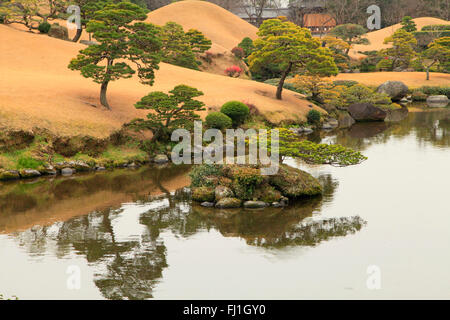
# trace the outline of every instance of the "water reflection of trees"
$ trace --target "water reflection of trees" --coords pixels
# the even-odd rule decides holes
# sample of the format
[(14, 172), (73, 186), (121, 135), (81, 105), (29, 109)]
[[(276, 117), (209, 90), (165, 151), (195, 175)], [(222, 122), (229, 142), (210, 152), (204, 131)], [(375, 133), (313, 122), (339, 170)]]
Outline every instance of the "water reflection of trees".
[[(141, 203), (155, 207), (139, 215), (139, 223), (145, 228), (139, 235), (118, 239), (114, 229), (115, 221), (124, 214), (120, 209), (110, 209), (98, 211), (47, 227), (38, 227), (16, 234), (17, 241), (31, 254), (42, 254), (52, 251), (61, 259), (73, 253), (83, 256), (95, 271), (94, 282), (106, 299), (145, 299), (152, 298), (153, 289), (162, 276), (162, 272), (167, 266), (167, 252), (161, 232), (171, 231), (175, 236), (188, 238), (199, 232), (212, 229), (219, 231), (224, 237), (238, 237), (245, 240), (248, 245), (270, 248), (282, 248), (288, 246), (314, 246), (335, 237), (342, 237), (357, 232), (365, 223), (360, 217), (349, 217), (326, 219), (319, 219), (313, 214), (319, 212), (323, 202), (322, 197), (300, 200), (286, 208), (273, 208), (262, 210), (247, 210), (243, 209), (218, 211), (192, 204), (188, 190), (181, 189), (173, 193), (168, 193), (161, 197), (152, 198)], [(337, 184), (330, 175), (320, 177), (326, 196), (332, 197)]]
[(315, 135), (307, 138), (319, 143), (325, 139), (331, 138), (333, 142), (358, 150), (365, 150), (371, 145), (387, 143), (392, 137), (399, 138), (405, 137), (414, 134), (417, 142), (422, 145), (426, 143), (439, 147), (446, 147), (450, 146), (450, 112), (447, 110), (438, 111), (410, 113), (407, 118), (399, 122), (379, 122), (357, 123), (350, 128), (329, 133), (319, 132)]

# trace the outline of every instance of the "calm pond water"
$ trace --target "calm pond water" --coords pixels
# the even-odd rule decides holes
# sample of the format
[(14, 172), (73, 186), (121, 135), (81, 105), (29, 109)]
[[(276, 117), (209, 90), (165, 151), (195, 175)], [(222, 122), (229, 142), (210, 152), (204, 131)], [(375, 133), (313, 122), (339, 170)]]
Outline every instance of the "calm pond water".
[[(326, 191), (324, 197), (298, 202), (288, 208), (259, 211), (240, 210), (215, 214), (213, 209), (205, 209), (191, 203), (182, 187), (188, 184), (187, 167), (168, 168), (161, 170), (146, 167), (135, 171), (122, 170), (70, 178), (44, 179), (0, 184), (0, 292), (8, 296), (15, 295), (22, 299), (149, 299), (313, 299), (320, 298), (343, 299), (384, 299), (401, 298), (450, 299), (450, 110), (440, 111), (410, 114), (406, 120), (396, 124), (380, 123), (357, 124), (349, 130), (310, 136), (310, 140), (339, 143), (362, 151), (370, 159), (359, 166), (344, 168), (324, 166), (307, 166), (292, 159), (286, 162), (310, 172), (322, 182)], [(367, 286), (374, 281), (380, 286)], [(170, 196), (160, 194), (170, 192)]]

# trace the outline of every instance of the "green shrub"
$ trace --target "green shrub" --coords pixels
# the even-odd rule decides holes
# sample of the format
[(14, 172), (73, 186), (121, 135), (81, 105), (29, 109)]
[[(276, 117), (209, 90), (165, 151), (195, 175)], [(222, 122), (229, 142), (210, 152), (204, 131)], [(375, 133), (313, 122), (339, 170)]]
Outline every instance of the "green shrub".
[(49, 31), (51, 27), (51, 24), (47, 22), (43, 22), (39, 24), (38, 29), (40, 32), (41, 33), (47, 34)]
[(225, 114), (221, 112), (211, 112), (206, 118), (206, 123), (208, 127), (217, 129), (221, 130), (225, 129), (233, 127), (232, 126), (232, 119), (228, 116)]
[(340, 86), (351, 87), (358, 84), (358, 82), (353, 80), (335, 80), (337, 81), (333, 81), (333, 85), (336, 86)]
[(239, 101), (231, 101), (224, 104), (221, 109), (221, 112), (231, 118), (234, 126), (237, 126), (243, 123), (248, 116), (249, 114), (249, 110), (248, 106), (243, 103)]
[(450, 86), (448, 87), (430, 86), (423, 86), (425, 87), (421, 87), (420, 90), (421, 91), (427, 95), (429, 96), (432, 95), (445, 95), (450, 98)]
[(254, 50), (255, 49), (252, 38), (247, 37), (242, 40), (242, 42), (237, 46), (243, 49), (245, 56), (246, 57), (250, 56), (250, 55)]
[(309, 111), (307, 115), (307, 119), (308, 123), (312, 124), (316, 124), (320, 123), (321, 115), (322, 114), (318, 111), (313, 109)]
[(442, 30), (440, 31), (449, 30), (450, 32), (450, 25), (426, 25), (428, 26), (424, 26), (421, 31), (437, 31)]
[(425, 101), (427, 100), (427, 96), (424, 92), (417, 90), (412, 93), (412, 100), (415, 101)]
[(212, 187), (214, 185), (209, 185), (208, 181), (210, 180), (205, 179), (205, 177), (210, 176), (219, 176), (219, 177), (223, 175), (223, 167), (222, 165), (214, 164), (201, 164), (203, 165), (194, 166), (189, 175), (191, 179), (191, 186), (194, 187), (200, 187), (204, 186), (208, 187)]

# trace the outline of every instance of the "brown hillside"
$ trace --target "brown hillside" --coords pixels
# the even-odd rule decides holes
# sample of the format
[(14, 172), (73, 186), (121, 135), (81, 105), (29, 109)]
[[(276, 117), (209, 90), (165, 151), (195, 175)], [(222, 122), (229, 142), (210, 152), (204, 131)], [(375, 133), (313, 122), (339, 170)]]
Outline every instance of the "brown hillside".
[[(390, 36), (397, 30), (402, 27), (400, 23), (392, 26), (368, 33), (366, 37), (369, 39), (370, 43), (369, 45), (356, 45), (351, 49), (350, 54), (351, 57), (356, 59), (365, 56), (357, 52), (360, 51), (362, 52), (367, 51), (377, 51), (389, 47), (389, 45), (384, 45), (384, 39)], [(450, 21), (440, 19), (431, 17), (423, 17), (419, 18), (413, 19), (417, 26), (417, 29), (420, 30), (425, 26), (429, 25), (442, 24), (450, 24)]]
[(275, 123), (284, 120), (304, 119), (311, 103), (302, 99), (295, 92), (285, 91), (283, 101), (279, 101), (274, 98), (276, 87), (248, 80), (237, 79), (186, 69), (162, 63), (156, 77), (156, 84), (152, 87), (141, 85), (137, 79), (129, 79), (112, 82), (108, 90), (108, 95), (113, 111), (106, 111), (98, 105), (99, 85), (83, 77), (77, 72), (69, 70), (67, 66), (71, 58), (75, 57), (83, 45), (56, 39), (47, 36), (20, 31), (4, 25), (0, 25), (0, 38), (2, 39), (0, 47), (0, 127), (30, 129), (36, 126), (46, 128), (56, 133), (66, 135), (92, 135), (98, 137), (106, 136), (126, 122), (145, 113), (134, 108), (133, 104), (150, 91), (158, 90), (167, 91), (179, 84), (185, 84), (196, 87), (206, 93), (201, 99), (210, 107), (218, 107), (230, 100), (244, 100), (255, 104), (266, 117)]
[(197, 29), (205, 34), (213, 43), (213, 50), (218, 51), (222, 51), (223, 49), (230, 50), (240, 43), (243, 38), (247, 37), (256, 38), (257, 28), (230, 12), (214, 4), (205, 1), (189, 0), (176, 2), (149, 13), (147, 21), (155, 24), (162, 25), (170, 21), (175, 22), (183, 26), (186, 31), (192, 28)]

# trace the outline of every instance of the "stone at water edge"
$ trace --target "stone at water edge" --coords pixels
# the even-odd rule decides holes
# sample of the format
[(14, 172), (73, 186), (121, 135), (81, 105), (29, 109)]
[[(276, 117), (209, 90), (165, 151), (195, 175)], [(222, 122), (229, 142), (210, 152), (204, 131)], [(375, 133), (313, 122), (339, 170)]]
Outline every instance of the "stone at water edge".
[(23, 178), (30, 178), (37, 177), (41, 176), (41, 173), (39, 171), (30, 169), (23, 169), (25, 170), (20, 170), (19, 173), (22, 179)]
[(356, 123), (355, 119), (352, 118), (349, 113), (345, 111), (344, 112), (340, 111), (342, 112), (339, 112), (338, 120), (340, 129), (341, 128), (349, 128)]
[(0, 169), (0, 181), (13, 180), (20, 179), (20, 176), (18, 171), (14, 170), (6, 170)]
[(357, 121), (383, 121), (387, 116), (387, 112), (369, 103), (356, 103), (348, 106), (348, 111), (352, 118)]
[(408, 94), (408, 88), (403, 82), (399, 81), (387, 81), (380, 85), (377, 90), (378, 93), (384, 93), (388, 95), (393, 101), (399, 101), (403, 98)]
[(64, 168), (61, 170), (61, 174), (65, 176), (69, 176), (75, 173), (75, 170), (71, 168)]
[(240, 199), (234, 198), (225, 198), (223, 199), (222, 199), (216, 203), (216, 208), (223, 209), (241, 208), (242, 201)]
[[(296, 198), (300, 197), (313, 196), (322, 194), (322, 188), (320, 182), (310, 174), (299, 169), (294, 168), (284, 164), (279, 165), (279, 170), (277, 174), (269, 176), (270, 184), (276, 187), (282, 193), (284, 197)], [(286, 201), (283, 197), (281, 201)]]
[(165, 164), (169, 162), (169, 160), (167, 156), (168, 155), (160, 154), (158, 156), (157, 154), (153, 160), (154, 163), (159, 164)]
[(212, 202), (204, 202), (200, 204), (202, 205), (200, 206), (206, 207), (210, 207), (208, 208), (214, 207), (215, 204)]
[(443, 95), (436, 95), (434, 96), (429, 96), (426, 100), (429, 107), (446, 107), (449, 103), (450, 102), (447, 96)]
[(265, 202), (261, 201), (248, 201), (244, 202), (244, 207), (250, 209), (254, 209), (265, 208), (269, 206), (269, 204)]

